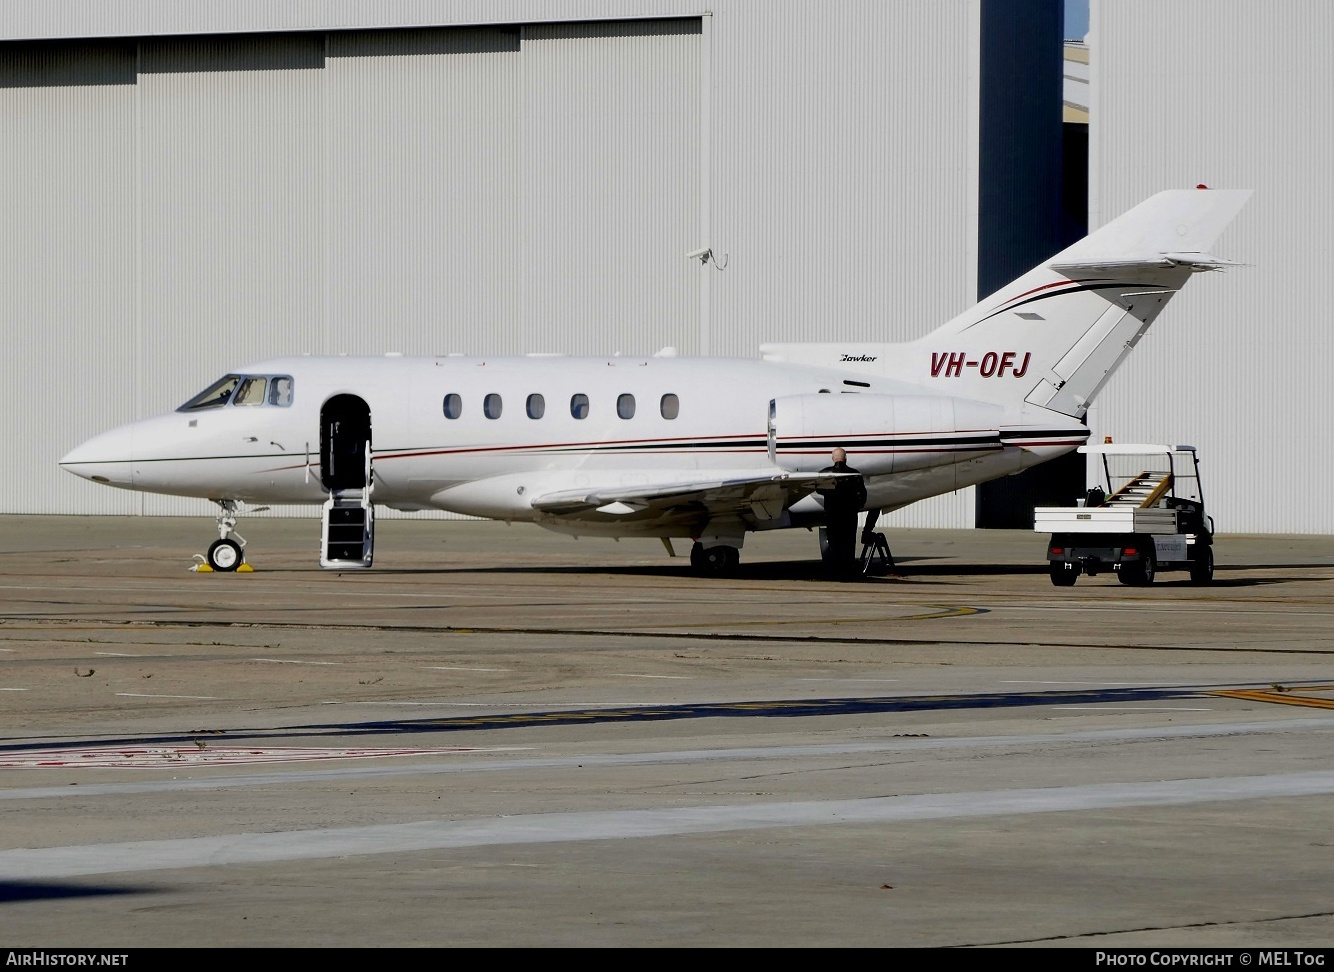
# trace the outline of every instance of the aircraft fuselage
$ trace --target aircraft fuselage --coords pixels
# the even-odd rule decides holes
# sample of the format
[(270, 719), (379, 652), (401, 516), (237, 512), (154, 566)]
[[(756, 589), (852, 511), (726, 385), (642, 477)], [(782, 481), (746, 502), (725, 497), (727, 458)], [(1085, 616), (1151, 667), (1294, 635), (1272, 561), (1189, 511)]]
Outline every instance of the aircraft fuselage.
[[(331, 437), (364, 436), (370, 442), (376, 503), (405, 510), (438, 509), (493, 518), (531, 521), (570, 532), (680, 536), (696, 525), (685, 508), (649, 515), (555, 514), (534, 508), (534, 498), (587, 486), (624, 487), (682, 479), (753, 475), (758, 471), (811, 472), (827, 466), (833, 446), (846, 447), (852, 465), (867, 477), (868, 507), (888, 508), (1021, 469), (1085, 442), (1087, 430), (1064, 415), (1005, 414), (1002, 406), (926, 395), (920, 387), (872, 375), (747, 359), (515, 357), (281, 357), (236, 370), (240, 380), (263, 378), (258, 395), (235, 389), (227, 401), (190, 406), (112, 430), (79, 446), (61, 461), (66, 470), (120, 488), (266, 505), (323, 503), (339, 456)], [(790, 516), (748, 521), (748, 529), (794, 525)], [(819, 500), (809, 496), (792, 510), (819, 518)], [(344, 463), (360, 462), (354, 449)]]

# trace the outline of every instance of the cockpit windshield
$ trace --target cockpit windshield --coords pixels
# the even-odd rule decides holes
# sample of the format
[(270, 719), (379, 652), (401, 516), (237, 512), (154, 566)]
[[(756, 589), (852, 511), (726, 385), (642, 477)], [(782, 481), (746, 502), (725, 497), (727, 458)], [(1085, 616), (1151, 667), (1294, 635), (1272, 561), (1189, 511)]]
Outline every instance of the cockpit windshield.
[(213, 384), (178, 408), (178, 411), (190, 411), (220, 407), (226, 404), (242, 378), (240, 375), (228, 375)]
[(287, 375), (265, 376), (230, 374), (219, 380), (178, 408), (181, 412), (218, 408), (230, 404), (236, 406), (259, 406), (263, 405), (285, 407), (291, 406), (293, 398), (293, 378)]

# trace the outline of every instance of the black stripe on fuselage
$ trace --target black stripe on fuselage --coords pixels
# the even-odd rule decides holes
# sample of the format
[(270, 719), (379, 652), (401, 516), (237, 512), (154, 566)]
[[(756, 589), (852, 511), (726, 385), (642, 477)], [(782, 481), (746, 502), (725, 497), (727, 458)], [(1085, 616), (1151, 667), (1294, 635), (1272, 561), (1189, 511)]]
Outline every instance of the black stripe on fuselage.
[[(425, 447), (383, 450), (375, 453), (378, 459), (421, 457), (434, 455), (486, 453), (514, 453), (528, 455), (565, 455), (691, 452), (720, 452), (766, 450), (768, 445), (767, 436), (720, 437), (703, 440), (676, 439), (522, 445), (482, 445), (467, 447)], [(996, 433), (986, 434), (949, 432), (906, 437), (895, 433), (843, 438), (813, 437), (796, 440), (780, 440), (777, 444), (781, 449), (802, 448), (932, 448), (970, 446), (1000, 447)]]
[(1012, 439), (1073, 438), (1087, 438), (1090, 434), (1090, 430), (1084, 429), (1065, 429), (1037, 430), (1024, 429), (1018, 430), (1001, 431), (1001, 441), (1007, 441)]

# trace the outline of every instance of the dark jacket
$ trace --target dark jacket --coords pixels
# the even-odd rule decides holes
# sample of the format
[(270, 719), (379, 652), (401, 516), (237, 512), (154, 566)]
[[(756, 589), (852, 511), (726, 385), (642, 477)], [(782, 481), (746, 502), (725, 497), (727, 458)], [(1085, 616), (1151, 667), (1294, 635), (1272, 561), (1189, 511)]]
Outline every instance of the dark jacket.
[(819, 489), (818, 493), (824, 498), (826, 512), (832, 515), (860, 512), (867, 500), (867, 495), (864, 480), (856, 469), (852, 468), (845, 462), (838, 462), (821, 470), (821, 472), (853, 473), (857, 475), (840, 477), (831, 487)]

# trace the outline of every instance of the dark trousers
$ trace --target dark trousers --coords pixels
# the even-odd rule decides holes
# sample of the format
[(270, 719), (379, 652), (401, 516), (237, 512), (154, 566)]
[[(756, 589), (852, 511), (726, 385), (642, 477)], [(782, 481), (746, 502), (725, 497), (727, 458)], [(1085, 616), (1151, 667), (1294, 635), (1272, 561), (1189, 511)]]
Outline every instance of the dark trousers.
[(852, 573), (857, 567), (856, 547), (857, 531), (857, 513), (830, 512), (827, 516), (826, 534), (829, 554), (828, 568), (836, 573)]

